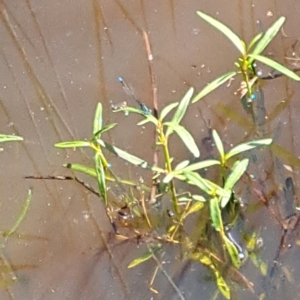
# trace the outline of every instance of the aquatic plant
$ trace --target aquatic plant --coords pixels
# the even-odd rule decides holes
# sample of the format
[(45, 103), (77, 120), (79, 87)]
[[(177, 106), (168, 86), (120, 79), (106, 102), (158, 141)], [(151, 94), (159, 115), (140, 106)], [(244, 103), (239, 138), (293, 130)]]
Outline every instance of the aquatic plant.
[(281, 17), (276, 21), (264, 32), (260, 32), (253, 38), (249, 44), (248, 44), (243, 40), (229, 28), (221, 22), (198, 10), (197, 15), (225, 35), (235, 46), (241, 54), (241, 55), (235, 63), (238, 71), (232, 71), (222, 75), (210, 83), (194, 97), (192, 101), (193, 103), (198, 101), (213, 90), (238, 74), (242, 74), (243, 81), (239, 90), (242, 98), (246, 96), (249, 103), (256, 97), (253, 94), (253, 86), (259, 79), (261, 75), (256, 70), (255, 62), (258, 61), (264, 64), (294, 80), (300, 81), (300, 77), (292, 71), (275, 61), (261, 54), (264, 50), (277, 34), (285, 22), (285, 18)]
[[(113, 129), (117, 123), (103, 125), (102, 104), (98, 103), (95, 113), (91, 138), (87, 140), (61, 142), (54, 145), (63, 148), (89, 147), (94, 150), (94, 168), (76, 164), (67, 164), (66, 167), (82, 172), (96, 178), (100, 197), (106, 206), (108, 216), (116, 233), (119, 234), (115, 221), (116, 217), (115, 210), (128, 223), (132, 222), (136, 234), (139, 239), (145, 239), (147, 248), (145, 252), (130, 263), (128, 269), (152, 259), (158, 264), (150, 284), (151, 291), (157, 292), (153, 286), (155, 275), (159, 269), (164, 273), (172, 286), (181, 295), (172, 279), (166, 274), (157, 256), (161, 253), (165, 243), (181, 245), (184, 257), (204, 264), (213, 272), (220, 292), (229, 300), (231, 292), (222, 271), (223, 267), (229, 259), (232, 270), (238, 270), (246, 258), (247, 252), (244, 247), (232, 237), (231, 230), (236, 224), (240, 216), (241, 201), (235, 193), (235, 186), (245, 173), (249, 164), (249, 158), (239, 159), (238, 155), (255, 148), (272, 144), (272, 140), (268, 138), (246, 142), (226, 150), (220, 137), (216, 130), (212, 130), (212, 138), (219, 155), (218, 159), (199, 160), (200, 151), (191, 133), (180, 124), (190, 106), (234, 76), (242, 74), (241, 97), (247, 97), (249, 103), (254, 100), (253, 87), (260, 79), (256, 66), (256, 61), (263, 63), (291, 78), (298, 81), (300, 77), (292, 71), (261, 54), (276, 35), (285, 21), (284, 17), (279, 18), (269, 29), (256, 35), (248, 45), (224, 24), (199, 11), (199, 16), (227, 36), (242, 54), (235, 63), (238, 70), (230, 72), (219, 77), (194, 96), (194, 89), (190, 88), (179, 102), (172, 103), (163, 108), (160, 113), (153, 114), (143, 103), (135, 99), (133, 93), (129, 91), (130, 96), (139, 104), (140, 109), (128, 106), (125, 101), (120, 106), (112, 105), (113, 112), (123, 112), (127, 116), (132, 113), (140, 115), (143, 119), (136, 125), (141, 126), (152, 124), (155, 129), (155, 150), (161, 148), (162, 162), (158, 165), (153, 165), (146, 160), (130, 153), (106, 142), (103, 137), (106, 132)], [(143, 182), (138, 183), (128, 179), (121, 178), (115, 174), (115, 170), (110, 164), (105, 151), (112, 153), (126, 162), (152, 172), (152, 182), (148, 184)], [(192, 162), (187, 159), (176, 163), (169, 142), (175, 135), (179, 138), (196, 160)], [(246, 238), (246, 246), (255, 265), (260, 268), (262, 274), (266, 274), (266, 264), (259, 259), (255, 250), (256, 232)], [(125, 200), (111, 201), (108, 195), (110, 188), (109, 183), (130, 187), (132, 194), (123, 189)], [(189, 232), (185, 227), (186, 221), (196, 215), (200, 216), (195, 226)], [(213, 166), (217, 178), (211, 179), (204, 175), (205, 171)], [(136, 219), (144, 221), (147, 228), (147, 234), (143, 233), (137, 225)], [(164, 231), (156, 220), (158, 215), (164, 222)], [(120, 76), (119, 80), (128, 93), (129, 88)], [(134, 200), (134, 192), (138, 192), (141, 197)], [(124, 208), (129, 210), (129, 215), (124, 212)], [(176, 191), (179, 183), (181, 192)], [(146, 241), (151, 236), (151, 243)]]
[[(162, 148), (164, 163), (160, 166), (154, 166), (145, 160), (103, 141), (102, 134), (116, 127), (115, 123), (103, 126), (102, 104), (98, 103), (95, 114), (92, 138), (88, 141), (75, 141), (56, 143), (56, 147), (62, 148), (91, 147), (95, 152), (94, 168), (90, 168), (76, 164), (67, 164), (69, 168), (83, 172), (96, 178), (100, 195), (107, 208), (108, 215), (113, 223), (112, 211), (117, 209), (108, 200), (108, 182), (113, 181), (117, 183), (133, 186), (139, 185), (127, 180), (121, 179), (116, 176), (104, 155), (104, 148), (124, 160), (134, 165), (152, 171), (153, 187), (145, 185), (140, 188), (147, 192), (152, 188), (156, 188), (157, 194), (147, 205), (140, 203), (140, 209), (134, 211), (134, 218), (146, 218), (150, 232), (156, 226), (152, 224), (153, 217), (151, 213), (154, 202), (159, 202), (163, 195), (170, 195), (162, 200), (171, 199), (173, 208), (168, 213), (173, 215), (165, 235), (158, 238), (159, 242), (153, 244), (147, 252), (132, 262), (129, 267), (135, 266), (153, 257), (154, 253), (160, 249), (162, 240), (177, 244), (181, 242), (183, 226), (188, 216), (208, 207), (210, 218), (202, 217), (205, 222), (210, 223), (219, 235), (234, 266), (239, 269), (242, 261), (241, 256), (242, 254), (238, 246), (230, 237), (225, 227), (222, 215), (222, 211), (228, 207), (228, 203), (240, 201), (233, 196), (235, 185), (247, 169), (249, 159), (237, 160), (233, 165), (228, 163), (234, 156), (259, 146), (271, 144), (271, 139), (258, 140), (241, 144), (226, 152), (217, 131), (213, 130), (212, 134), (220, 159), (210, 159), (192, 163), (188, 159), (174, 165), (174, 160), (169, 144), (170, 137), (176, 134), (195, 158), (199, 158), (200, 152), (192, 134), (184, 127), (180, 123), (189, 108), (194, 89), (190, 88), (180, 102), (173, 103), (165, 107), (157, 118), (151, 114), (145, 114), (143, 110), (127, 106), (114, 110), (142, 115), (143, 120), (138, 123), (139, 127), (148, 123), (154, 125), (157, 133), (156, 146)], [(219, 166), (219, 173), (223, 175), (218, 182), (213, 182), (199, 174), (200, 170), (209, 168), (213, 166)], [(186, 249), (189, 258), (203, 262), (204, 258), (208, 259), (211, 254), (204, 254), (195, 244)], [(225, 281), (222, 277), (214, 261), (209, 267), (214, 271), (219, 285), (223, 287), (223, 293), (230, 293), (224, 291)], [(176, 190), (177, 180), (187, 185), (185, 192), (178, 194)], [(174, 110), (170, 121), (165, 121), (166, 117)], [(191, 192), (191, 186), (196, 187), (196, 192)], [(165, 215), (167, 211), (161, 211), (161, 218)]]

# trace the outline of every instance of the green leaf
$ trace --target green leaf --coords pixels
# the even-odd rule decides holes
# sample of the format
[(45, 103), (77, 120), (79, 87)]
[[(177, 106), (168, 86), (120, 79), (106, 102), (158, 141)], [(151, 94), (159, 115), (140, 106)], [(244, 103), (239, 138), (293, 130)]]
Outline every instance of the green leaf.
[(217, 197), (213, 197), (209, 202), (210, 206), (210, 215), (212, 222), (213, 227), (218, 231), (223, 231), (223, 226), (221, 214), (221, 211), (219, 207), (218, 199)]
[(94, 119), (93, 128), (93, 135), (94, 135), (101, 130), (103, 124), (102, 113), (102, 104), (100, 103), (99, 102), (96, 108)]
[(214, 183), (208, 180), (201, 177), (198, 173), (192, 172), (188, 172), (184, 171), (183, 174), (189, 184), (195, 185), (208, 194), (213, 196), (217, 194), (218, 195), (224, 197), (228, 197), (230, 193)]
[(17, 141), (22, 141), (23, 139), (23, 138), (19, 136), (11, 135), (0, 134), (0, 143), (4, 142)]
[(150, 122), (150, 120), (149, 119), (145, 119), (137, 123), (138, 126), (142, 126)]
[(99, 152), (96, 152), (95, 157), (95, 164), (96, 168), (97, 180), (99, 191), (105, 204), (106, 206), (107, 204), (107, 190), (106, 185), (105, 172), (101, 158)]
[(204, 203), (199, 201), (195, 202), (194, 202), (191, 207), (190, 207), (185, 215), (186, 218), (187, 216), (200, 210), (204, 207)]
[(234, 186), (245, 172), (247, 169), (249, 163), (249, 159), (244, 159), (241, 161), (236, 161), (233, 166), (230, 174), (226, 180), (224, 187), (227, 190), (232, 191), (232, 190)]
[(118, 124), (116, 123), (111, 123), (113, 124), (109, 124), (105, 126), (97, 132), (94, 135), (95, 138), (97, 138), (101, 136), (102, 133), (103, 135), (103, 133), (108, 131), (113, 128)]
[(198, 162), (193, 164), (191, 164), (182, 170), (183, 171), (194, 171), (210, 167), (214, 165), (220, 165), (220, 161), (212, 159), (211, 160), (207, 160)]
[(184, 172), (183, 174), (185, 177), (187, 181), (187, 183), (197, 186), (202, 190), (209, 194), (211, 193), (211, 189), (203, 182), (203, 178), (198, 174), (194, 172)]
[(254, 45), (260, 40), (264, 33), (262, 32), (261, 32), (257, 34), (252, 40), (248, 46), (248, 51), (247, 49), (248, 53)]
[(246, 55), (246, 47), (244, 41), (239, 38), (232, 30), (225, 25), (219, 21), (204, 13), (200, 11), (197, 11), (198, 16), (199, 16), (204, 20), (214, 27), (222, 33), (233, 43), (243, 56)]
[(206, 200), (203, 196), (194, 194), (193, 193), (192, 198), (193, 200), (202, 202), (206, 202)]
[(257, 60), (267, 65), (283, 74), (292, 79), (296, 81), (300, 81), (300, 77), (295, 73), (282, 65), (271, 59), (264, 56), (258, 55), (252, 55), (252, 54), (248, 56), (252, 58), (255, 60)]
[[(96, 170), (93, 168), (88, 167), (80, 164), (67, 164), (62, 166), (64, 166), (64, 167), (87, 174), (87, 175), (92, 177), (97, 178)], [(138, 184), (134, 181), (126, 180), (122, 180), (122, 179), (115, 176), (108, 176), (106, 173), (106, 181), (116, 182), (118, 183), (122, 183), (128, 186), (136, 187), (137, 185)], [(151, 189), (149, 187), (144, 184), (141, 184), (140, 187), (145, 191), (149, 191), (150, 193)]]
[(143, 125), (149, 122), (153, 123), (156, 127), (158, 124), (158, 120), (151, 114), (147, 114), (149, 115), (142, 114), (145, 118), (145, 119), (137, 123), (138, 127), (139, 126)]
[[(186, 179), (186, 177), (184, 175), (176, 173), (173, 171), (172, 173), (174, 177), (175, 177), (179, 180), (181, 181), (185, 181)], [(181, 174), (181, 171), (180, 172)]]
[(252, 141), (238, 145), (233, 148), (225, 155), (225, 159), (226, 161), (230, 158), (236, 155), (247, 151), (260, 146), (266, 146), (271, 144), (272, 143), (272, 139), (268, 138), (267, 139), (263, 139), (254, 141)]
[(175, 102), (177, 103), (172, 103), (163, 108), (160, 114), (159, 120), (160, 118), (161, 122), (169, 113), (170, 112), (176, 107), (178, 106), (179, 102)]
[(28, 195), (26, 199), (25, 204), (24, 204), (21, 212), (18, 218), (15, 223), (10, 230), (6, 233), (3, 235), (7, 238), (11, 235), (16, 232), (20, 225), (22, 223), (26, 216), (32, 199), (32, 189), (29, 189), (28, 191)]
[(188, 166), (190, 161), (189, 160), (185, 160), (181, 162), (177, 165), (176, 166), (174, 169), (174, 171), (178, 170), (176, 171), (183, 169), (187, 166)]
[(92, 177), (97, 178), (97, 174), (95, 169), (93, 168), (87, 167), (83, 165), (79, 164), (66, 164), (68, 165), (64, 165), (64, 167), (71, 169), (75, 171), (78, 171), (86, 174)]
[(181, 196), (177, 198), (178, 200), (178, 202), (189, 202), (193, 200), (190, 196)]
[(167, 137), (173, 132), (174, 126), (178, 125), (182, 119), (186, 112), (187, 108), (189, 104), (194, 91), (193, 87), (192, 89), (191, 87), (186, 93), (180, 102), (177, 108), (171, 121), (164, 124), (169, 124), (172, 126), (168, 126), (168, 128), (166, 132), (166, 137)]
[(101, 129), (101, 134), (102, 134), (107, 131), (111, 130), (113, 128), (118, 124), (116, 123), (112, 123), (110, 124), (109, 124), (105, 126)]
[(181, 139), (189, 151), (197, 158), (200, 156), (200, 152), (192, 136), (183, 126), (179, 125), (174, 125), (176, 126), (171, 126)]
[[(272, 26), (268, 28), (256, 45), (252, 53), (250, 54), (255, 55), (259, 55), (267, 46), (273, 39), (280, 29), (285, 21), (285, 17), (281, 17), (271, 25)], [(249, 60), (250, 65), (253, 62), (254, 58), (253, 58)]]
[(214, 90), (221, 85), (231, 78), (237, 74), (236, 72), (229, 72), (212, 81), (212, 82), (208, 84), (192, 99), (192, 103), (194, 103), (198, 101), (209, 93)]
[(104, 147), (109, 151), (113, 153), (117, 156), (133, 164), (134, 165), (139, 166), (143, 168), (149, 169), (153, 171), (161, 173), (165, 173), (165, 170), (162, 169), (151, 165), (147, 162), (144, 160), (140, 158), (118, 148), (107, 143), (100, 139), (97, 139), (97, 141), (99, 144), (99, 145)]
[(215, 274), (219, 276), (216, 276), (216, 283), (218, 287), (219, 290), (226, 299), (231, 299), (231, 295), (229, 286), (226, 283), (225, 279), (218, 273), (217, 274), (215, 272)]
[(54, 146), (58, 148), (73, 148), (84, 147), (88, 147), (90, 146), (90, 142), (88, 141), (66, 141), (68, 142), (64, 142), (56, 143)]
[(174, 174), (173, 173), (168, 173), (165, 177), (164, 176), (163, 183), (167, 184), (168, 183), (174, 178)]
[(190, 196), (182, 196), (178, 198), (178, 201), (185, 202), (189, 202), (194, 200), (194, 201), (198, 202), (202, 202), (202, 203), (206, 202), (206, 199), (201, 195), (194, 194)]
[(127, 267), (128, 268), (133, 268), (147, 261), (152, 258), (153, 254), (153, 252), (152, 251), (148, 251), (141, 256), (133, 260)]
[(266, 276), (268, 271), (268, 264), (264, 262), (261, 262), (260, 267), (261, 274), (264, 276)]
[(219, 135), (218, 134), (216, 130), (213, 130), (212, 133), (213, 138), (217, 149), (220, 155), (221, 161), (223, 165), (225, 161), (224, 160), (225, 156), (224, 147)]
[(229, 255), (233, 264), (236, 268), (240, 268), (241, 264), (241, 261), (239, 257), (239, 252), (234, 243), (224, 234), (223, 233), (222, 237)]
[(194, 91), (194, 88), (190, 88), (186, 93), (180, 102), (174, 115), (171, 122), (177, 124), (179, 124), (181, 121), (186, 112), (187, 108), (189, 104)]
[(128, 268), (132, 268), (139, 265), (140, 264), (147, 261), (147, 260), (151, 259), (155, 252), (162, 248), (162, 246), (163, 245), (159, 244), (153, 247), (152, 248), (148, 247), (149, 250), (141, 256), (138, 258), (132, 261), (128, 266)]
[[(229, 191), (232, 192), (234, 186), (241, 177), (245, 172), (247, 168), (249, 163), (249, 159), (245, 159), (241, 161), (236, 161), (231, 170), (231, 172), (227, 179), (226, 180), (224, 187), (224, 189)], [(221, 201), (221, 208), (224, 208), (227, 204), (231, 197), (231, 194), (230, 197), (223, 197)]]

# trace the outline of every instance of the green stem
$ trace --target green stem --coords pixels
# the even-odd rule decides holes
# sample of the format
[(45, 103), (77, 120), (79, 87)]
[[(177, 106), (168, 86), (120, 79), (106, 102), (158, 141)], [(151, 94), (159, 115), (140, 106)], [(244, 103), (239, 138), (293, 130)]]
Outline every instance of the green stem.
[[(163, 146), (165, 159), (168, 173), (171, 173), (172, 171), (171, 160), (169, 151), (168, 146), (168, 138), (164, 136), (163, 132), (161, 130), (159, 133), (159, 138)], [(170, 188), (172, 195), (172, 200), (175, 212), (177, 213), (179, 212), (178, 208), (178, 204), (176, 195), (176, 191), (175, 186), (173, 180), (171, 180), (170, 183)]]
[(246, 84), (247, 90), (247, 94), (248, 98), (251, 98), (252, 90), (250, 84), (249, 76), (248, 75), (247, 71), (246, 71), (241, 72), (243, 73), (243, 77)]

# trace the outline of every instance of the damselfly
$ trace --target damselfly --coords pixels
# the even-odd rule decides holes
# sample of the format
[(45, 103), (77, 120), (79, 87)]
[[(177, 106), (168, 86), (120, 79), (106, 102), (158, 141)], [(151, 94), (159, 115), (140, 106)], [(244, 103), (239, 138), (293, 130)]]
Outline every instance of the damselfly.
[(125, 83), (124, 79), (120, 76), (118, 77), (118, 81), (122, 84), (123, 88), (128, 95), (135, 101), (139, 104), (140, 108), (142, 111), (144, 115), (150, 115), (152, 113), (151, 109), (149, 109), (146, 105), (136, 98), (131, 88)]

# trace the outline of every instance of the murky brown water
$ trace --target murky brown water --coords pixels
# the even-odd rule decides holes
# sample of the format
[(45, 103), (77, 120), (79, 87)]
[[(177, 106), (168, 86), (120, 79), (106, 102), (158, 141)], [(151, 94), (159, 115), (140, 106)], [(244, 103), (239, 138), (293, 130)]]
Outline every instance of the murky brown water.
[[(15, 133), (24, 137), (24, 142), (5, 144), (5, 151), (0, 156), (2, 167), (0, 171), (0, 223), (3, 230), (9, 228), (17, 217), (25, 200), (28, 188), (33, 186), (33, 199), (28, 215), (16, 234), (10, 238), (0, 257), (0, 264), (11, 264), (14, 268), (8, 272), (3, 266), (0, 298), (21, 300), (60, 299), (180, 299), (166, 277), (159, 273), (154, 286), (161, 294), (155, 295), (147, 288), (156, 263), (150, 262), (128, 271), (126, 266), (143, 250), (137, 248), (135, 242), (118, 242), (111, 236), (112, 230), (99, 199), (75, 182), (61, 181), (25, 180), (25, 175), (55, 175), (70, 174), (61, 165), (67, 162), (89, 164), (92, 153), (88, 151), (59, 150), (53, 147), (56, 142), (90, 137), (94, 110), (98, 101), (103, 103), (107, 122), (122, 123), (107, 136), (110, 143), (116, 143), (120, 148), (150, 158), (153, 150), (144, 148), (153, 141), (153, 130), (135, 128), (136, 117), (127, 118), (110, 112), (110, 101), (119, 102), (126, 96), (116, 78), (121, 75), (134, 87), (136, 95), (148, 105), (152, 105), (152, 89), (146, 50), (142, 34), (143, 29), (148, 32), (154, 58), (153, 70), (158, 91), (158, 107), (180, 99), (190, 85), (198, 91), (209, 81), (231, 69), (237, 53), (226, 39), (198, 18), (195, 12), (199, 9), (218, 18), (248, 41), (258, 31), (257, 19), (265, 28), (282, 14), (288, 18), (283, 30), (287, 38), (281, 33), (266, 50), (277, 60), (282, 62), (295, 51), (300, 55), (299, 46), (295, 43), (299, 37), (299, 21), (300, 5), (298, 1), (239, 1), (122, 1), (118, 0), (60, 1), (9, 0), (0, 2), (1, 27), (0, 70), (1, 133)], [(300, 154), (299, 123), (299, 84), (281, 77), (270, 81), (263, 87), (265, 107), (268, 118), (262, 135), (275, 138), (275, 145), (251, 167), (251, 172), (256, 173), (262, 186), (254, 186), (269, 195), (270, 205), (283, 223), (278, 222), (267, 207), (248, 215), (246, 227), (259, 231), (264, 241), (261, 257), (269, 265), (269, 274), (265, 277), (248, 261), (240, 270), (254, 285), (255, 294), (238, 287), (236, 299), (258, 299), (259, 294), (266, 292), (266, 299), (298, 299), (300, 292), (298, 282), (300, 272), (299, 226), (282, 228), (288, 221), (278, 206), (284, 195), (283, 188), (287, 177), (292, 177), (296, 192), (294, 205), (298, 205)], [(261, 134), (233, 94), (239, 83), (235, 81), (229, 88), (223, 87), (195, 105), (183, 123), (191, 130), (199, 144), (208, 133), (204, 120), (217, 129), (227, 145), (248, 140)], [(166, 254), (164, 266), (186, 299), (210, 299), (216, 290), (215, 281), (207, 280), (208, 272), (203, 266), (178, 260), (170, 262), (179, 249), (169, 248)], [(186, 149), (179, 145), (175, 154), (176, 158), (186, 157)], [(259, 197), (252, 191), (247, 197), (246, 203), (257, 202)], [(142, 172), (133, 167), (129, 173), (136, 180)], [(14, 276), (18, 277), (16, 283), (5, 285)], [(118, 164), (118, 159), (112, 159), (112, 164)], [(127, 168), (119, 171), (127, 175)], [(285, 228), (288, 234), (281, 238)]]

